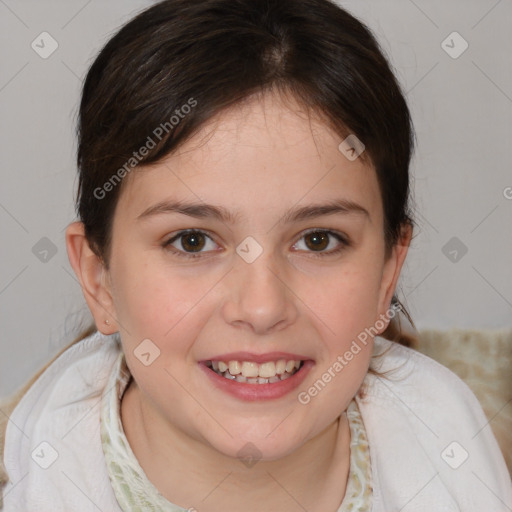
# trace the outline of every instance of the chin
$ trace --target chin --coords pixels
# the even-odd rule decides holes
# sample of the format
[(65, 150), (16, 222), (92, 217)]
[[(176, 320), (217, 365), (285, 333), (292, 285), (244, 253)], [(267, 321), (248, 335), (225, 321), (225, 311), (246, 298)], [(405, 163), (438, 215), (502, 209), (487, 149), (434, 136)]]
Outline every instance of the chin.
[[(292, 453), (299, 448), (306, 441), (301, 441), (295, 438), (298, 434), (293, 435), (289, 432), (284, 431), (276, 432), (275, 425), (271, 428), (253, 429), (250, 435), (243, 428), (238, 436), (233, 428), (229, 430), (233, 437), (224, 436), (222, 440), (215, 439), (208, 439), (209, 444), (216, 450), (226, 456), (234, 459), (238, 459), (249, 467), (259, 461), (273, 461), (284, 458)], [(274, 433), (269, 435), (274, 428)]]

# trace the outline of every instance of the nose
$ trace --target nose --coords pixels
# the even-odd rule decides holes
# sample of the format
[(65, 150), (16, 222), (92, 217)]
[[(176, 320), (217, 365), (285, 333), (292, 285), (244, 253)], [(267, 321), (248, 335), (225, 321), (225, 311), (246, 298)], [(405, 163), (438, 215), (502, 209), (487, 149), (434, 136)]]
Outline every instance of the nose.
[(264, 335), (282, 329), (295, 322), (298, 315), (296, 300), (298, 300), (287, 282), (284, 264), (279, 264), (273, 257), (270, 251), (264, 251), (253, 263), (248, 263), (241, 258), (236, 261), (235, 266), (229, 274), (225, 283), (226, 297), (222, 310), (225, 321), (235, 327), (249, 329), (255, 334)]

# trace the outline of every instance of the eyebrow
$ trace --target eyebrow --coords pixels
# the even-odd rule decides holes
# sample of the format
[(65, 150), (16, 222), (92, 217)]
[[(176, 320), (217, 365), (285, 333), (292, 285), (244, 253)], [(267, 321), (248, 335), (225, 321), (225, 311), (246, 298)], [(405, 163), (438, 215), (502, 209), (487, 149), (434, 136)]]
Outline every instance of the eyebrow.
[[(136, 219), (138, 221), (157, 215), (164, 214), (176, 213), (197, 218), (213, 218), (228, 223), (235, 223), (240, 216), (239, 212), (231, 212), (223, 207), (202, 203), (196, 203), (181, 201), (164, 200), (159, 202), (143, 211)], [(319, 204), (314, 204), (293, 208), (286, 212), (280, 221), (281, 225), (310, 219), (325, 215), (342, 214), (355, 214), (370, 219), (369, 212), (361, 205), (351, 200), (342, 198)]]

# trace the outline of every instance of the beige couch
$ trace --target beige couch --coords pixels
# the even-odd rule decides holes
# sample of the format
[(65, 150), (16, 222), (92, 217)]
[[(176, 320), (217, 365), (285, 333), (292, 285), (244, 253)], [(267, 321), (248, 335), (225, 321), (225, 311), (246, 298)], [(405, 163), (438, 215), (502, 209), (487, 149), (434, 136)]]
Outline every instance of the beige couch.
[(413, 344), (413, 348), (436, 360), (456, 373), (471, 389), (479, 400), (501, 449), (511, 476), (512, 474), (512, 329), (490, 330), (464, 330), (455, 328), (450, 330), (436, 330), (432, 329), (420, 330), (418, 334), (419, 343)]

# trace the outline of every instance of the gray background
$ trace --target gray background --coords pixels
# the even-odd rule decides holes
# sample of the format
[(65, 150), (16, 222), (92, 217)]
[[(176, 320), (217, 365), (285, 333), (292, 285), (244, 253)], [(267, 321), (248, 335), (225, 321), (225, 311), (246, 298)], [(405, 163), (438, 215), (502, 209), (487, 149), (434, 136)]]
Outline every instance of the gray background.
[[(511, 326), (512, 300), (512, 152), (512, 87), (511, 50), (512, 2), (508, 0), (395, 1), (359, 0), (340, 3), (372, 28), (391, 61), (407, 95), (415, 123), (418, 145), (411, 169), (417, 231), (399, 283), (399, 296), (419, 328), (507, 328)], [(0, 276), (0, 396), (13, 392), (72, 339), (81, 326), (91, 318), (66, 254), (64, 230), (75, 218), (73, 201), (76, 188), (75, 125), (81, 82), (93, 59), (115, 29), (152, 2), (131, 0), (115, 1), (85, 0), (47, 1), (0, 0), (1, 67), (0, 72), (1, 165), (0, 222), (2, 236)], [(58, 48), (49, 58), (43, 60), (30, 45), (45, 30), (58, 42)], [(456, 59), (443, 50), (442, 42), (456, 30), (470, 46)], [(461, 41), (451, 38), (444, 44), (460, 50)], [(40, 252), (50, 243), (55, 246), (56, 254)]]

